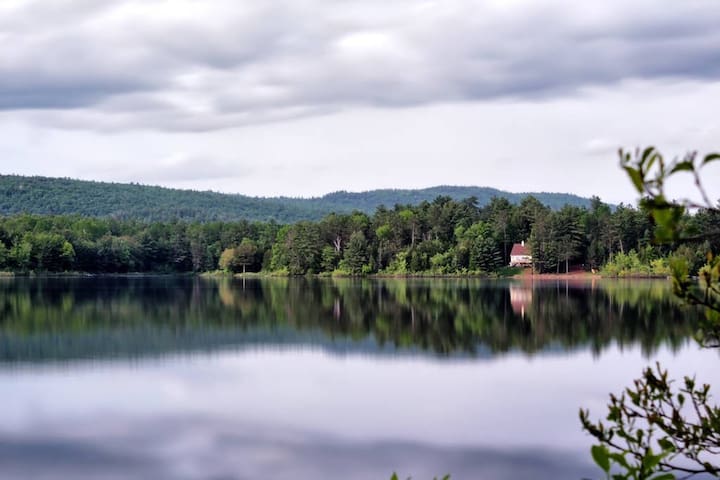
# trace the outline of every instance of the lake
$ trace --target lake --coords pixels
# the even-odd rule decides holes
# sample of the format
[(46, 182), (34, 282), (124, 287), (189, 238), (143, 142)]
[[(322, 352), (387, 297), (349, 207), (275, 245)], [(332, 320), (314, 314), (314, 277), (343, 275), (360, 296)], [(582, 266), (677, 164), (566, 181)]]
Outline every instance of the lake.
[(453, 479), (576, 479), (600, 476), (589, 457), (591, 438), (579, 429), (578, 408), (589, 408), (594, 419), (604, 414), (608, 395), (631, 383), (645, 366), (660, 360), (675, 377), (696, 372), (700, 381), (718, 382), (718, 351), (699, 348), (692, 339), (699, 313), (676, 302), (666, 281), (491, 281), (460, 279), (361, 280), (343, 279), (225, 279), (178, 277), (104, 277), (96, 278), (0, 278), (0, 476), (4, 479), (345, 479), (388, 479), (393, 472), (419, 480), (450, 473)]

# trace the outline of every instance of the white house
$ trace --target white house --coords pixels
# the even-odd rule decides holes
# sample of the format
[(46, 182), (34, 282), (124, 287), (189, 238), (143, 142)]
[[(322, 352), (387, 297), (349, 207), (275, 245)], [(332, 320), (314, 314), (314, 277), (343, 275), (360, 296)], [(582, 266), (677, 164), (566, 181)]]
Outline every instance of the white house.
[(528, 267), (532, 266), (532, 257), (531, 253), (530, 248), (525, 246), (525, 242), (523, 241), (520, 243), (515, 243), (512, 248), (510, 255), (510, 266)]

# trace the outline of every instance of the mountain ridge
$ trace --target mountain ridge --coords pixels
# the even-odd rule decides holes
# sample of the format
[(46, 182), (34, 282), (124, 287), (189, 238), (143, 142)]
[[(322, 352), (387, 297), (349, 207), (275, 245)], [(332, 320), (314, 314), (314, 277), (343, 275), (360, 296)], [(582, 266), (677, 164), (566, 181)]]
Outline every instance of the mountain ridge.
[(241, 194), (173, 188), (135, 183), (122, 183), (40, 176), (4, 175), (0, 176), (0, 214), (7, 215), (23, 213), (91, 216), (152, 221), (182, 220), (193, 221), (229, 221), (242, 220), (290, 223), (302, 220), (317, 220), (330, 213), (347, 213), (357, 210), (372, 214), (380, 204), (390, 208), (397, 204), (416, 204), (432, 200), (438, 196), (448, 196), (458, 201), (475, 196), (480, 206), (487, 204), (493, 196), (506, 198), (512, 203), (517, 203), (530, 194), (549, 207), (557, 209), (566, 204), (588, 207), (590, 199), (567, 193), (543, 192), (509, 192), (490, 187), (441, 185), (418, 189), (385, 188), (356, 192), (339, 190), (317, 197), (260, 197)]

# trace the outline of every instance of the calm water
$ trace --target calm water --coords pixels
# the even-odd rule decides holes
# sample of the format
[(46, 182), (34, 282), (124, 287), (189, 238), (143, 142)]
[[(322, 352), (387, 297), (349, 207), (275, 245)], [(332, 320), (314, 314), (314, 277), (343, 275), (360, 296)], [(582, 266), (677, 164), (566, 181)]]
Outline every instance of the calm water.
[(160, 277), (156, 278), (0, 279), (0, 477), (4, 479), (388, 479), (392, 471), (420, 480), (451, 472), (454, 479), (577, 479), (598, 474), (588, 459), (590, 439), (579, 430), (578, 407), (589, 407), (596, 417), (603, 413), (608, 393), (629, 384), (644, 366), (660, 359), (676, 376), (696, 372), (702, 381), (717, 381), (718, 351), (700, 350), (692, 340), (697, 314), (675, 302), (666, 282), (494, 282), (459, 280), (360, 281), (291, 279), (229, 280)]

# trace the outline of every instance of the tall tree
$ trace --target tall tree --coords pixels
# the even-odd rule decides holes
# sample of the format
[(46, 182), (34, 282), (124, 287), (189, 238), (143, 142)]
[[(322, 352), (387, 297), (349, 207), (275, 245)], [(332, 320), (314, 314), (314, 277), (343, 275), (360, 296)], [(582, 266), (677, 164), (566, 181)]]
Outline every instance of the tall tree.
[(242, 274), (246, 273), (247, 267), (255, 263), (255, 257), (257, 253), (257, 247), (253, 241), (246, 237), (242, 241), (235, 249), (236, 262), (242, 267)]
[(580, 255), (583, 247), (583, 231), (581, 225), (582, 219), (584, 213), (582, 209), (566, 206), (554, 215), (554, 232), (556, 237), (558, 260), (565, 262), (565, 272), (569, 272), (569, 262)]
[(364, 234), (360, 231), (356, 231), (351, 235), (346, 249), (344, 253), (343, 263), (350, 274), (357, 275), (363, 273), (363, 268), (366, 264), (368, 260), (368, 245)]

